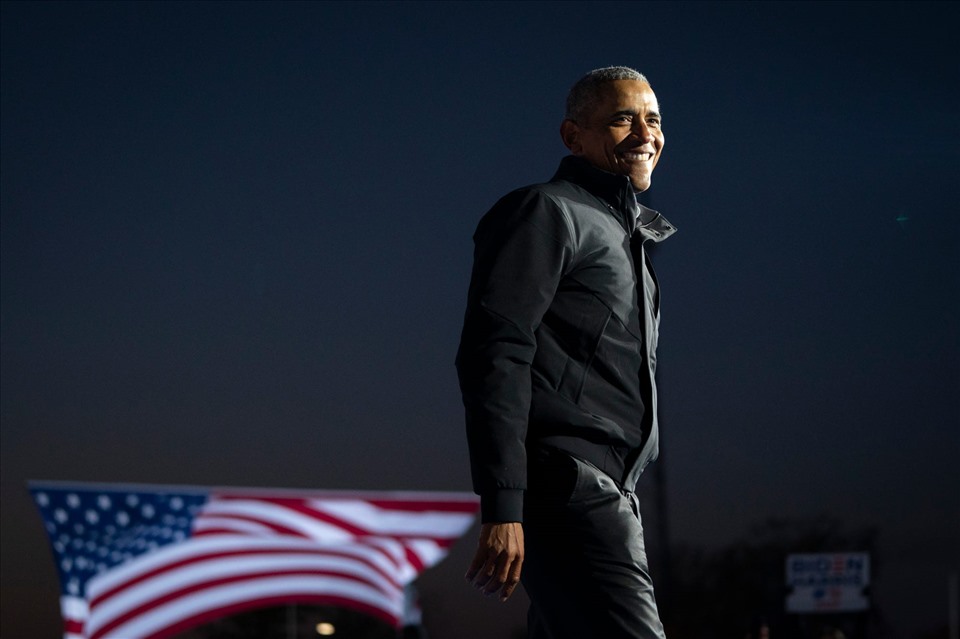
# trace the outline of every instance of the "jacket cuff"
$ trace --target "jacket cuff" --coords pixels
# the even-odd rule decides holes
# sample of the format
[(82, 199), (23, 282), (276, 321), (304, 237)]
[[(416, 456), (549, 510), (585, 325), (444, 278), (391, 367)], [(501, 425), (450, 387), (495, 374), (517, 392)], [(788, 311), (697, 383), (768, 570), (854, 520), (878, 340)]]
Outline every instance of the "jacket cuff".
[(523, 497), (524, 491), (519, 489), (499, 489), (481, 494), (481, 523), (492, 523), (523, 522)]

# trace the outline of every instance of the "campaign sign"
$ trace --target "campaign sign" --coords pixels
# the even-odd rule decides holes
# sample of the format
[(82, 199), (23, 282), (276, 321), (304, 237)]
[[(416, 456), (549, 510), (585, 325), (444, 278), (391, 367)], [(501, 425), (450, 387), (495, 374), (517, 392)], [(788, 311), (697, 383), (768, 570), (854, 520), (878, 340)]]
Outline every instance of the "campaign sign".
[(823, 553), (819, 554), (790, 554), (786, 560), (786, 581), (789, 591), (786, 600), (786, 612), (801, 613), (857, 612), (869, 609), (869, 601), (863, 590), (869, 585), (869, 553)]

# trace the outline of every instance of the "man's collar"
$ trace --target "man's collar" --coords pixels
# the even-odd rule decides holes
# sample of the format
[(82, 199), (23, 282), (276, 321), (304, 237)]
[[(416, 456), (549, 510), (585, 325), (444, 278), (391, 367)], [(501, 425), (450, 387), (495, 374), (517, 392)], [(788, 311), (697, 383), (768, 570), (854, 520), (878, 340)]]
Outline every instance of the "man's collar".
[(639, 213), (637, 217), (637, 226), (634, 232), (643, 236), (645, 240), (649, 239), (655, 242), (660, 242), (676, 232), (676, 227), (668, 221), (659, 212), (638, 203)]
[(563, 158), (553, 180), (564, 180), (573, 182), (585, 188), (597, 197), (614, 206), (620, 211), (633, 210), (634, 206), (635, 196), (628, 177), (612, 173), (596, 168), (583, 158), (571, 155)]
[(619, 175), (596, 168), (583, 158), (571, 155), (562, 158), (559, 168), (552, 179), (569, 181), (581, 186), (606, 203), (615, 214), (619, 215), (624, 226), (631, 234), (635, 231), (642, 233), (644, 237), (658, 242), (673, 234), (677, 230), (660, 213), (640, 204), (627, 176)]

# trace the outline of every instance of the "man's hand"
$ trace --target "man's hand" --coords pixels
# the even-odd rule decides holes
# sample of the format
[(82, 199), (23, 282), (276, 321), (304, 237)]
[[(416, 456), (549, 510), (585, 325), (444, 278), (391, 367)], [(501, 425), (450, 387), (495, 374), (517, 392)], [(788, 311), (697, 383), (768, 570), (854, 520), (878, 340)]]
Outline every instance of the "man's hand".
[(505, 601), (510, 597), (519, 582), (524, 555), (524, 542), (522, 525), (516, 521), (507, 523), (487, 523), (482, 525), (476, 554), (466, 574), (465, 578), (486, 595), (493, 595), (500, 590), (500, 600)]

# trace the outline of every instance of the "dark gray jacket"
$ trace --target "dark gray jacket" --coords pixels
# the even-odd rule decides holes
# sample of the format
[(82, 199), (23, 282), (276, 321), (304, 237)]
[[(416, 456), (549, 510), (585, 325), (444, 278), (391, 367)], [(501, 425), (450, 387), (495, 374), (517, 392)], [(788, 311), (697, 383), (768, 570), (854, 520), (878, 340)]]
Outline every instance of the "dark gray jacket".
[(464, 404), (474, 490), (481, 496), (483, 521), (521, 521), (528, 449), (553, 446), (594, 464), (631, 491), (644, 467), (658, 455), (655, 374), (660, 298), (651, 263), (642, 246), (645, 240), (661, 241), (676, 230), (659, 213), (638, 205), (628, 178), (596, 169), (580, 158), (565, 157), (551, 182), (518, 189), (501, 199), (481, 220), (475, 234), (474, 264), (457, 364)]

